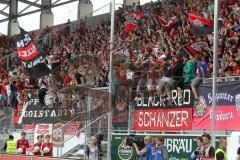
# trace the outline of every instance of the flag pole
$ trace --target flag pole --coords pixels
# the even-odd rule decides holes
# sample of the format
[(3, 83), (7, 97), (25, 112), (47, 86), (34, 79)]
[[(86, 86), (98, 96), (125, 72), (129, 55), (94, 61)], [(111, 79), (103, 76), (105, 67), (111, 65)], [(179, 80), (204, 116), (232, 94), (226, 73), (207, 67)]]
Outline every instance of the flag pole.
[(218, 0), (214, 0), (214, 36), (213, 53), (213, 76), (212, 93), (213, 100), (212, 103), (212, 115), (211, 113), (212, 126), (211, 131), (212, 129), (212, 144), (214, 148), (216, 144), (216, 137), (215, 139), (216, 133), (215, 128), (215, 124), (216, 104), (216, 99), (217, 85), (216, 87), (217, 79), (217, 68), (218, 68), (217, 64), (218, 46)]
[(111, 160), (111, 142), (112, 136), (111, 138), (112, 126), (112, 90), (113, 86), (112, 82), (113, 66), (112, 58), (113, 50), (114, 32), (114, 20), (115, 4), (115, 0), (111, 0), (111, 6), (110, 10), (111, 16), (111, 23), (110, 40), (110, 56), (109, 63), (110, 61), (109, 72), (109, 107), (108, 124), (108, 137), (107, 154), (107, 160)]

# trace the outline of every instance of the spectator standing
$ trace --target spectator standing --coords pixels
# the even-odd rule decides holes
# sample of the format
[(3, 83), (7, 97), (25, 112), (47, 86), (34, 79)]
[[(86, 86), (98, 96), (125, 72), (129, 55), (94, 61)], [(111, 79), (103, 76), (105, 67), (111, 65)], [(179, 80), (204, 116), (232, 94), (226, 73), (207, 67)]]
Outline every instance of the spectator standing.
[(224, 136), (224, 138), (220, 138), (219, 143), (220, 144), (218, 149), (216, 150), (215, 155), (215, 160), (227, 160), (226, 148), (227, 146), (227, 140)]
[(146, 136), (145, 135), (144, 140), (145, 147), (140, 150), (139, 149), (136, 143), (133, 143), (134, 148), (136, 149), (137, 157), (136, 159), (139, 160), (151, 160), (155, 158), (156, 154), (156, 147), (152, 142), (152, 138), (150, 136)]
[(191, 154), (191, 160), (201, 160), (201, 158), (203, 155), (204, 149), (203, 142), (203, 138), (201, 137), (200, 136), (197, 140), (197, 146), (198, 146), (196, 150)]
[(19, 155), (20, 154), (26, 154), (26, 149), (29, 148), (29, 143), (27, 139), (26, 138), (26, 134), (27, 133), (23, 132), (21, 134), (21, 140), (20, 138), (17, 142), (17, 150), (19, 150), (19, 149), (23, 151), (20, 153), (19, 151)]
[(160, 136), (162, 137), (158, 137), (155, 139), (156, 143), (156, 156), (155, 160), (167, 160), (169, 159), (168, 155), (168, 151), (165, 145), (164, 144), (164, 137)]
[(42, 135), (38, 135), (37, 138), (37, 140), (38, 142), (34, 144), (32, 149), (33, 151), (32, 152), (34, 155), (41, 156), (41, 150), (43, 142), (43, 136)]
[(202, 158), (202, 160), (213, 160), (215, 155), (215, 151), (213, 146), (211, 146), (211, 136), (208, 134), (206, 133), (202, 135), (203, 139), (204, 146), (204, 150)]
[(45, 136), (45, 141), (42, 146), (41, 149), (43, 153), (43, 156), (53, 156), (53, 145), (50, 141), (50, 135), (48, 134), (46, 135)]
[(16, 109), (17, 108), (18, 100), (18, 90), (16, 86), (17, 80), (16, 82), (16, 78), (12, 78), (14, 79), (10, 82), (10, 87), (9, 85), (10, 89), (10, 106), (11, 108)]
[(207, 66), (206, 62), (202, 59), (201, 55), (195, 55), (194, 60), (195, 61), (197, 66), (196, 67), (196, 74), (197, 76), (192, 80), (191, 85), (192, 91), (195, 99), (194, 103), (196, 104), (199, 103), (198, 93), (197, 92), (197, 88), (204, 79), (206, 78), (207, 74)]
[(47, 86), (47, 81), (45, 79), (47, 78), (40, 78), (39, 81), (39, 86), (40, 88), (38, 94), (39, 102), (41, 106), (44, 106), (45, 104), (44, 100), (46, 93), (47, 95), (47, 89), (48, 91)]
[(177, 89), (180, 101), (182, 102), (183, 101), (182, 90), (184, 87), (183, 71), (183, 66), (184, 68), (183, 62), (180, 56), (178, 55), (177, 55), (173, 57), (172, 75), (172, 77), (174, 81), (174, 85)]
[(186, 63), (183, 69), (185, 75), (184, 78), (184, 82), (185, 84), (189, 84), (196, 75), (195, 62), (190, 58), (189, 60), (188, 56), (185, 56), (184, 59), (185, 62), (186, 60)]
[(11, 154), (17, 153), (16, 152), (16, 142), (14, 141), (14, 137), (11, 135), (9, 135), (9, 139), (4, 146), (3, 150), (7, 151), (5, 152)]
[(94, 136), (93, 135), (90, 139), (90, 143), (87, 147), (85, 153), (86, 151), (87, 160), (98, 160), (102, 159), (100, 157), (100, 153), (98, 149), (97, 142), (97, 138)]

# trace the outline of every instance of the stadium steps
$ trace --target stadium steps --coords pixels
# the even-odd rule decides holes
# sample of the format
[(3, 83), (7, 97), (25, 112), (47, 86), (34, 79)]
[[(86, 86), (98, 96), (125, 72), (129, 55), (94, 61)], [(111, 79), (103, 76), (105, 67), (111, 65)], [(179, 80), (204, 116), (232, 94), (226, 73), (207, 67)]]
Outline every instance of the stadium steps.
[[(64, 154), (61, 158), (74, 159), (84, 160), (84, 155), (85, 153), (84, 146), (85, 145), (82, 144), (78, 145), (73, 148), (68, 152)], [(103, 143), (102, 145), (103, 153), (102, 160), (106, 160), (107, 159), (106, 156), (107, 147), (107, 143)]]

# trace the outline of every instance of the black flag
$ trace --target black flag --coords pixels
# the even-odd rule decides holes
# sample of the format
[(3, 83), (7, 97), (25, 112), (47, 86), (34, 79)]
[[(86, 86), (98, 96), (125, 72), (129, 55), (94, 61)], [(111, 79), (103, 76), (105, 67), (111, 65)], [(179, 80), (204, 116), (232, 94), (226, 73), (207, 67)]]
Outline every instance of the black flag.
[(207, 34), (211, 34), (213, 31), (213, 21), (210, 19), (205, 18), (198, 15), (194, 13), (188, 13), (189, 20), (191, 24), (191, 26), (194, 36), (199, 37), (206, 36)]
[(50, 72), (49, 68), (48, 68), (44, 62), (44, 58), (40, 51), (37, 48), (33, 42), (28, 32), (27, 32), (23, 29), (20, 26), (20, 34), (17, 39), (16, 42), (17, 50), (18, 54), (18, 58), (20, 59), (23, 64), (25, 68), (27, 73), (33, 78), (36, 79), (49, 74)]

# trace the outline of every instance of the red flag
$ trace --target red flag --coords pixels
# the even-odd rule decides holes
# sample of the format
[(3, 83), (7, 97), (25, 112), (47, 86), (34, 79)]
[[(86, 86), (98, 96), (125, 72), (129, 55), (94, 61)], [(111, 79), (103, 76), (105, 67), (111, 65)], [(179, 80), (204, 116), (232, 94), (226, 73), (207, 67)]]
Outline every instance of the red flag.
[(210, 19), (205, 18), (193, 13), (188, 13), (189, 20), (191, 24), (192, 31), (194, 35), (194, 36), (198, 37), (202, 37), (208, 35), (206, 34), (211, 34), (213, 31), (213, 21)]
[(177, 17), (175, 16), (174, 16), (169, 19), (168, 20), (159, 15), (154, 14), (156, 15), (154, 15), (155, 20), (164, 30), (168, 30), (172, 29), (173, 26), (177, 25), (178, 21)]
[(124, 24), (124, 30), (127, 32), (129, 32), (135, 29), (135, 27), (136, 29), (138, 25), (137, 24), (135, 21), (126, 21)]
[(213, 21), (210, 19), (205, 18), (198, 15), (194, 13), (188, 13), (190, 23), (192, 24), (199, 25), (205, 25), (211, 27), (213, 26)]

